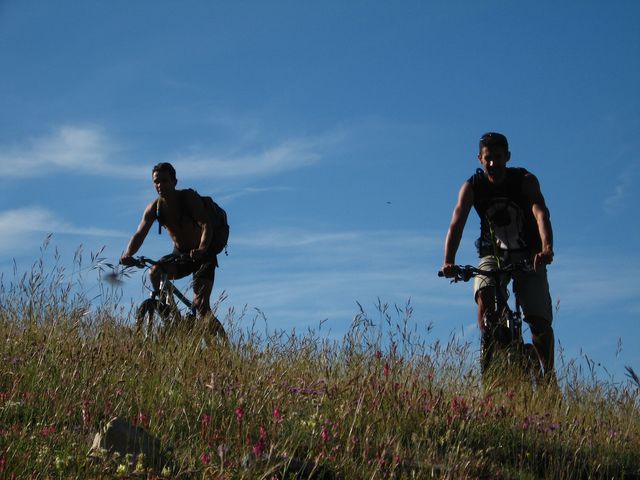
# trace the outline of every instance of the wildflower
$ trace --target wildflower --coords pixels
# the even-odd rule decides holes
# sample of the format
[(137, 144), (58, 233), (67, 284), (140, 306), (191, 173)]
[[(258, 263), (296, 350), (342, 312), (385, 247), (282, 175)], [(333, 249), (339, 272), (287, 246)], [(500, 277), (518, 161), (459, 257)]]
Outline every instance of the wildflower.
[(171, 471), (169, 467), (165, 466), (162, 470), (161, 472), (161, 476), (164, 477), (168, 477), (171, 475)]
[(323, 443), (327, 443), (329, 439), (329, 432), (327, 428), (325, 427), (323, 427), (321, 431), (321, 438)]
[(244, 409), (243, 410), (242, 406), (237, 406), (235, 410), (235, 414), (238, 421), (239, 422), (241, 422), (245, 414)]
[(555, 431), (560, 429), (560, 424), (558, 423), (550, 423), (548, 426), (548, 430), (551, 431)]
[(199, 458), (201, 463), (204, 465), (208, 465), (211, 461), (211, 459), (210, 455), (205, 452), (201, 454)]
[(382, 356), (382, 352), (378, 350), (375, 353), (375, 358), (379, 360)]
[(524, 430), (528, 430), (529, 427), (531, 422), (531, 419), (528, 415), (523, 421), (522, 425), (522, 429)]
[(201, 419), (201, 426), (202, 430), (207, 430), (211, 422), (211, 416), (207, 414), (204, 414)]
[(144, 413), (145, 412), (139, 411), (135, 419), (134, 420), (134, 425), (140, 425), (146, 428), (150, 427), (149, 426), (149, 416)]
[(90, 426), (91, 420), (90, 414), (89, 411), (89, 402), (83, 399), (81, 409), (81, 414), (83, 425), (86, 428)]
[(261, 441), (265, 441), (265, 443), (268, 438), (268, 433), (265, 427), (264, 426), (260, 426), (260, 435), (259, 437)]
[[(62, 471), (63, 470), (66, 468), (66, 464), (65, 460), (61, 457), (60, 456), (56, 456), (55, 459), (55, 466), (56, 470)], [(2, 470), (0, 467), (0, 471)]]
[(275, 407), (273, 411), (273, 415), (274, 419), (278, 422), (280, 422), (283, 420), (283, 416), (281, 412), (278, 407)]
[(464, 417), (469, 412), (469, 407), (466, 402), (464, 398), (465, 397), (457, 396), (452, 399), (451, 405), (451, 409), (454, 415)]
[(40, 435), (44, 437), (46, 437), (56, 432), (56, 427), (52, 425), (51, 426), (47, 426), (43, 427), (40, 431)]
[(127, 474), (128, 466), (124, 463), (120, 464), (119, 464), (117, 468), (116, 473), (119, 476), (123, 476)]
[(217, 449), (217, 453), (221, 463), (223, 466), (225, 463), (225, 456), (229, 449), (226, 445), (222, 444), (220, 444)]
[(254, 454), (256, 458), (261, 458), (264, 452), (266, 446), (265, 442), (261, 439), (256, 443), (255, 443), (252, 449), (252, 453)]
[(385, 362), (383, 371), (385, 376), (388, 376), (390, 372), (390, 367), (388, 363), (389, 362)]
[(144, 473), (145, 471), (145, 457), (144, 453), (140, 453), (137, 458), (135, 468), (135, 473)]

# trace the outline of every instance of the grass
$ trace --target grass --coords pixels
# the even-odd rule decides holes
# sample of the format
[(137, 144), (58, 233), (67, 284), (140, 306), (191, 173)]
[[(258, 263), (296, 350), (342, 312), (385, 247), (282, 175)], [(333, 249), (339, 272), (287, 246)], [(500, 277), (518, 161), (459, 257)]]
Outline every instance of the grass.
[[(77, 255), (74, 270), (67, 274), (56, 255), (53, 268), (46, 272), (42, 259), (30, 271), (0, 288), (0, 478), (202, 478), (243, 479), (332, 478), (359, 479), (406, 478), (516, 478), (525, 479), (640, 478), (640, 421), (638, 396), (640, 384), (615, 385), (577, 374), (570, 366), (560, 372), (562, 392), (542, 388), (535, 391), (513, 379), (505, 379), (491, 387), (481, 387), (473, 346), (452, 341), (447, 344), (425, 342), (408, 329), (411, 307), (396, 309), (378, 304), (375, 322), (388, 328), (374, 327), (371, 317), (361, 307), (344, 339), (334, 342), (321, 337), (317, 331), (259, 333), (249, 312), (228, 311), (223, 320), (231, 339), (229, 346), (202, 349), (197, 332), (180, 332), (160, 342), (145, 340), (131, 332), (128, 315), (116, 308), (117, 294), (104, 289), (101, 304), (95, 306), (81, 288), (82, 258)], [(161, 472), (146, 470), (119, 457), (95, 463), (86, 456), (95, 431), (116, 415), (143, 426), (161, 439), (173, 463)], [(91, 256), (89, 268), (100, 262), (98, 256)]]

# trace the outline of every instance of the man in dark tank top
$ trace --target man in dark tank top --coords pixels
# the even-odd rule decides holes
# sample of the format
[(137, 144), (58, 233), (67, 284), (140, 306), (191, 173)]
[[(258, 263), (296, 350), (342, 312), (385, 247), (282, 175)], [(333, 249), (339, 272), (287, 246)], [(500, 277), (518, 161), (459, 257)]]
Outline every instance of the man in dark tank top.
[[(481, 269), (489, 270), (497, 268), (499, 262), (505, 260), (512, 262), (525, 258), (532, 260), (535, 271), (514, 273), (516, 298), (522, 308), (525, 320), (530, 326), (533, 344), (543, 366), (545, 377), (554, 380), (554, 334), (552, 326), (552, 308), (545, 266), (553, 261), (553, 236), (549, 213), (537, 179), (533, 174), (522, 168), (509, 168), (506, 163), (511, 159), (507, 138), (500, 133), (488, 132), (480, 138), (478, 159), (482, 167), (461, 186), (446, 238), (442, 271), (446, 277), (453, 278), (455, 271), (456, 255), (470, 210), (473, 206), (480, 218), (480, 236), (477, 243)], [(478, 319), (481, 335), (485, 334), (484, 317), (494, 309), (493, 294), (490, 288), (495, 288), (494, 281), (485, 277), (477, 276), (474, 285), (474, 294), (478, 307)]]

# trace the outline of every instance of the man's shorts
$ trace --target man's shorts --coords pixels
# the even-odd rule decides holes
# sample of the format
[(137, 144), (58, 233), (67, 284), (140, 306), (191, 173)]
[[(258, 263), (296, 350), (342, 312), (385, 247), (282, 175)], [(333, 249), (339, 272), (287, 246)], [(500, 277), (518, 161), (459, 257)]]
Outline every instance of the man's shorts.
[(176, 257), (184, 257), (175, 264), (176, 270), (176, 278), (182, 278), (192, 273), (194, 281), (201, 280), (213, 280), (214, 278), (215, 269), (218, 265), (217, 260), (217, 256), (212, 252), (207, 253), (203, 259), (198, 261), (195, 261), (189, 258), (187, 254), (176, 249), (172, 253), (164, 256), (159, 260), (160, 262), (170, 260)]
[[(541, 266), (538, 271), (522, 272), (516, 272), (512, 274), (516, 299), (522, 309), (525, 319), (529, 316), (535, 316), (543, 318), (551, 322), (553, 317), (552, 304), (547, 277), (546, 266)], [(479, 290), (486, 287), (493, 287), (496, 283), (494, 279), (486, 276), (476, 276), (474, 280), (474, 298), (476, 298)], [(485, 270), (494, 270), (498, 268), (495, 256), (483, 256), (480, 260), (478, 268)], [(530, 256), (530, 254), (520, 253), (510, 253), (503, 263), (515, 263)], [(506, 289), (511, 278), (505, 278), (501, 283), (500, 288)]]

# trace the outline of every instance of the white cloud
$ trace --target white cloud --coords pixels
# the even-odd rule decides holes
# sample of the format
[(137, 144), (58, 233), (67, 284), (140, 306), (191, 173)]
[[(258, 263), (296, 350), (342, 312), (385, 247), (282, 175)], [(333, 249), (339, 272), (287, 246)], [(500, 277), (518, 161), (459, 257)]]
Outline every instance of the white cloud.
[(250, 187), (244, 188), (240, 190), (216, 197), (216, 201), (218, 201), (223, 204), (228, 204), (237, 199), (243, 197), (265, 193), (274, 192), (279, 192), (290, 191), (293, 189), (290, 187), (278, 186), (261, 188)]
[(423, 252), (427, 250), (431, 251), (435, 248), (441, 248), (443, 240), (442, 236), (437, 234), (433, 235), (411, 231), (387, 230), (353, 231), (313, 231), (300, 228), (292, 228), (282, 227), (262, 231), (249, 235), (241, 233), (234, 237), (234, 244), (251, 247), (276, 249), (296, 247), (310, 247), (314, 246), (334, 250), (339, 247), (342, 255), (349, 253), (371, 255), (382, 254), (388, 257), (393, 251), (408, 252)]
[[(46, 175), (56, 171), (70, 171), (87, 175), (139, 178), (149, 178), (151, 164), (129, 164), (115, 158), (123, 153), (115, 141), (104, 134), (100, 128), (89, 126), (62, 126), (49, 135), (31, 139), (23, 145), (0, 146), (0, 173), (3, 177), (26, 178)], [(187, 154), (168, 154), (164, 160), (173, 164), (177, 170), (179, 179), (254, 177), (272, 175), (312, 165), (320, 160), (328, 147), (339, 139), (335, 134), (322, 137), (299, 139), (287, 139), (265, 147), (243, 147), (244, 153), (237, 152), (222, 154), (209, 147)]]
[(573, 313), (587, 309), (605, 312), (611, 312), (615, 309), (632, 311), (638, 304), (640, 297), (640, 288), (636, 280), (637, 276), (635, 265), (640, 264), (640, 257), (628, 254), (623, 257), (613, 252), (605, 251), (599, 257), (590, 252), (573, 251), (571, 253), (557, 256), (553, 264), (549, 267), (550, 287), (554, 301), (560, 299), (560, 313), (569, 312)]
[(167, 160), (174, 165), (178, 173), (178, 177), (188, 179), (206, 177), (224, 179), (238, 177), (253, 177), (271, 175), (312, 165), (320, 161), (329, 145), (336, 140), (330, 136), (311, 139), (294, 139), (286, 140), (262, 150), (251, 153), (221, 155), (213, 152), (198, 152), (186, 155), (179, 155)]
[(311, 232), (300, 229), (288, 228), (266, 230), (250, 236), (242, 235), (233, 240), (235, 245), (256, 248), (279, 249), (285, 248), (300, 247), (315, 245), (326, 246), (330, 243), (337, 244), (335, 243), (352, 242), (362, 235), (354, 232), (335, 232), (331, 233), (323, 232)]
[(0, 212), (0, 230), (3, 234), (0, 238), (0, 252), (10, 254), (16, 251), (23, 251), (41, 242), (45, 236), (51, 233), (55, 234), (102, 237), (127, 237), (128, 235), (117, 231), (92, 227), (82, 227), (71, 224), (60, 219), (53, 213), (41, 207), (24, 207), (22, 208)]
[(604, 208), (606, 212), (610, 214), (615, 213), (619, 210), (624, 207), (631, 194), (635, 181), (637, 166), (634, 162), (625, 168), (624, 171), (619, 174), (617, 181), (612, 193), (604, 200)]
[(70, 171), (93, 175), (121, 175), (125, 173), (137, 173), (137, 169), (112, 163), (111, 158), (115, 151), (115, 147), (100, 129), (89, 127), (63, 126), (51, 134), (38, 138), (30, 139), (26, 145), (9, 147), (0, 146), (0, 175), (7, 177), (27, 177), (42, 176), (55, 171)]

